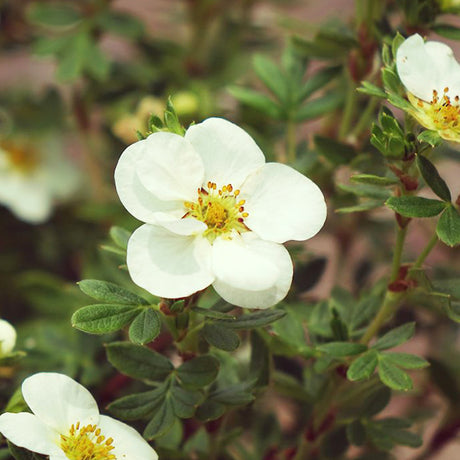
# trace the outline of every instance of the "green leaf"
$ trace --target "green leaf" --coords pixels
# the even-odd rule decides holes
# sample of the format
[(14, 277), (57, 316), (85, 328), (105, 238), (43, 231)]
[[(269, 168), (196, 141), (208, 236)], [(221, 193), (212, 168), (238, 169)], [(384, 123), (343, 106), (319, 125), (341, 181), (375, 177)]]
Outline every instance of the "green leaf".
[(451, 201), (451, 194), (448, 187), (446, 183), (440, 176), (436, 168), (430, 160), (425, 157), (421, 155), (417, 155), (416, 160), (418, 168), (426, 183), (433, 191), (437, 195), (443, 200), (449, 202)]
[(225, 405), (212, 400), (207, 400), (199, 406), (196, 412), (196, 417), (203, 422), (207, 422), (213, 420), (215, 420), (219, 418), (225, 413), (226, 407)]
[(386, 98), (386, 94), (384, 90), (377, 86), (371, 83), (366, 81), (362, 81), (361, 84), (362, 86), (358, 88), (357, 89), (358, 92), (372, 96), (382, 98)]
[(344, 213), (363, 212), (368, 211), (374, 209), (375, 209), (384, 205), (384, 201), (380, 200), (368, 200), (353, 206), (349, 206), (336, 209), (334, 212), (346, 214)]
[(362, 184), (366, 184), (380, 186), (385, 186), (394, 185), (399, 183), (398, 179), (373, 175), (371, 174), (357, 174), (350, 177), (350, 181)]
[(96, 304), (83, 307), (78, 310), (72, 315), (71, 322), (73, 327), (85, 332), (95, 334), (103, 334), (113, 332), (121, 329), (133, 319), (139, 312), (139, 307), (130, 305), (108, 304)]
[(379, 385), (372, 388), (370, 394), (364, 398), (362, 408), (363, 406), (362, 415), (364, 417), (369, 418), (377, 414), (383, 410), (387, 406), (390, 401), (391, 397), (391, 391), (387, 386)]
[(108, 359), (112, 365), (124, 374), (137, 379), (145, 379), (155, 381), (160, 381), (166, 378), (174, 369), (172, 363), (164, 356), (150, 349), (127, 342), (114, 342), (106, 345)]
[(151, 308), (145, 308), (141, 313), (136, 316), (129, 329), (129, 337), (131, 341), (139, 345), (143, 345), (152, 341), (159, 335), (161, 327), (161, 321), (158, 313)]
[(84, 68), (88, 73), (92, 77), (99, 81), (104, 81), (108, 79), (110, 73), (111, 65), (109, 60), (97, 44), (94, 42), (88, 47), (86, 56), (84, 62)]
[(205, 339), (209, 344), (214, 346), (225, 351), (233, 351), (239, 347), (240, 341), (239, 336), (234, 331), (227, 328), (214, 323), (206, 323), (203, 328), (203, 335)]
[(58, 54), (62, 50), (68, 45), (71, 40), (69, 36), (66, 35), (62, 36), (53, 36), (52, 38), (48, 37), (41, 37), (37, 39), (33, 46), (33, 51), (36, 55), (41, 56), (45, 56)]
[(391, 45), (393, 59), (394, 58), (396, 58), (397, 51), (400, 45), (405, 41), (405, 37), (402, 36), (398, 31), (395, 36), (392, 42), (392, 47)]
[(57, 71), (57, 75), (58, 79), (66, 82), (69, 81), (74, 80), (80, 76), (83, 70), (87, 56), (93, 46), (93, 42), (88, 33), (83, 31), (71, 37), (66, 47), (62, 52), (62, 56), (59, 61)]
[(344, 357), (359, 354), (367, 350), (367, 346), (363, 344), (346, 342), (331, 342), (329, 343), (323, 344), (316, 346), (316, 349), (323, 352), (328, 354), (334, 357)]
[(338, 75), (341, 71), (341, 66), (334, 66), (323, 69), (319, 71), (309, 78), (299, 90), (297, 97), (297, 101), (301, 102), (307, 98), (316, 91), (331, 82), (332, 79)]
[(164, 434), (171, 428), (174, 423), (176, 419), (174, 412), (172, 401), (168, 398), (166, 398), (158, 409), (153, 417), (147, 425), (143, 433), (144, 438), (148, 440), (152, 440)]
[(228, 90), (232, 96), (242, 103), (262, 112), (272, 118), (279, 120), (284, 118), (282, 109), (271, 99), (265, 95), (250, 89), (236, 86), (232, 86), (228, 88)]
[(322, 116), (335, 110), (343, 104), (344, 98), (343, 93), (336, 91), (331, 91), (323, 96), (315, 99), (308, 100), (297, 112), (295, 116), (295, 121), (300, 122), (317, 118)]
[(251, 391), (255, 385), (255, 381), (251, 381), (247, 382), (243, 382), (223, 388), (213, 391), (209, 396), (211, 400), (218, 402), (222, 404), (233, 406), (234, 405), (245, 405), (253, 401), (255, 398)]
[(131, 236), (131, 232), (121, 227), (117, 226), (112, 226), (110, 229), (109, 234), (114, 243), (121, 248), (126, 250), (127, 248), (128, 241)]
[(377, 365), (378, 361), (378, 353), (374, 350), (370, 350), (360, 356), (353, 361), (348, 369), (347, 374), (347, 378), (351, 381), (356, 381), (366, 379), (370, 377), (373, 373)]
[(250, 347), (251, 351), (249, 371), (249, 378), (254, 379), (256, 387), (263, 387), (268, 385), (270, 380), (271, 362), (271, 355), (266, 343), (259, 333), (254, 329), (250, 334)]
[(351, 146), (347, 144), (342, 143), (330, 138), (317, 135), (314, 138), (315, 145), (317, 150), (319, 154), (323, 156), (328, 160), (334, 165), (338, 165), (347, 164), (354, 158), (356, 154), (355, 149)]
[(449, 24), (438, 24), (440, 23), (433, 25), (430, 27), (434, 32), (443, 37), (450, 39), (456, 40), (460, 40), (460, 28), (457, 27)]
[(87, 279), (89, 280), (83, 280), (77, 283), (82, 292), (95, 299), (103, 302), (133, 305), (149, 305), (148, 301), (126, 289), (113, 283), (97, 280)]
[(425, 142), (429, 144), (433, 147), (440, 145), (443, 141), (438, 132), (437, 131), (427, 130), (423, 130), (417, 137), (417, 139), (421, 142)]
[(8, 446), (11, 453), (15, 460), (43, 460), (46, 458), (43, 456), (27, 450), (21, 447), (19, 447), (8, 441)]
[(219, 368), (219, 361), (211, 355), (204, 355), (192, 359), (182, 364), (177, 370), (177, 375), (184, 386), (194, 389), (199, 389), (213, 382), (217, 376)]
[(99, 26), (109, 32), (127, 37), (133, 39), (140, 38), (144, 32), (144, 27), (141, 21), (134, 17), (120, 12), (107, 10), (97, 18)]
[(363, 446), (366, 441), (366, 432), (365, 428), (360, 420), (354, 420), (353, 422), (347, 425), (347, 437), (350, 443), (351, 444), (357, 446)]
[(236, 319), (236, 316), (227, 314), (222, 312), (206, 308), (204, 308), (196, 306), (197, 307), (192, 307), (192, 311), (193, 311), (204, 316), (208, 318), (219, 319)]
[(414, 196), (401, 196), (399, 197), (392, 197), (387, 200), (385, 204), (391, 209), (401, 215), (407, 217), (432, 217), (437, 215), (445, 209), (446, 205), (444, 202), (437, 200), (430, 199)]
[(384, 350), (392, 348), (397, 346), (407, 341), (414, 335), (415, 331), (415, 322), (409, 322), (398, 327), (388, 332), (378, 339), (372, 348), (378, 350)]
[(115, 415), (115, 416), (124, 420), (135, 420), (143, 418), (154, 412), (155, 408), (163, 401), (166, 395), (166, 386), (160, 386), (154, 390), (130, 395), (117, 399), (108, 406), (109, 411)]
[(80, 13), (70, 5), (62, 4), (62, 2), (47, 3), (39, 2), (35, 2), (30, 4), (26, 11), (27, 19), (31, 22), (38, 25), (48, 27), (68, 27), (76, 24), (81, 18)]
[(184, 419), (193, 417), (195, 413), (197, 407), (203, 398), (201, 393), (197, 391), (191, 391), (183, 388), (176, 384), (172, 386), (171, 393), (171, 399), (174, 411), (176, 416)]
[(254, 56), (253, 63), (254, 69), (257, 75), (263, 82), (266, 86), (281, 102), (286, 103), (288, 102), (289, 94), (287, 82), (287, 77), (271, 60), (259, 54)]
[(385, 359), (384, 355), (379, 355), (378, 373), (379, 377), (382, 382), (387, 386), (395, 390), (402, 390), (406, 391), (412, 389), (412, 381), (409, 375), (403, 371), (393, 364), (391, 360)]
[(232, 329), (252, 329), (266, 326), (276, 321), (285, 316), (286, 312), (283, 310), (277, 309), (279, 310), (265, 310), (257, 312), (252, 314), (248, 314), (242, 315), (235, 319), (231, 319), (219, 320), (215, 322), (216, 325), (220, 325)]
[(424, 368), (430, 365), (428, 361), (418, 356), (412, 354), (391, 352), (392, 353), (383, 353), (385, 359), (402, 368), (407, 369), (419, 369)]
[(382, 69), (382, 78), (385, 88), (393, 93), (398, 93), (401, 86), (399, 77), (398, 76), (393, 70), (387, 67), (386, 67)]
[(444, 278), (437, 280), (433, 280), (433, 285), (436, 290), (444, 293), (449, 294), (456, 298), (460, 299), (460, 278)]
[(440, 240), (444, 242), (447, 245), (452, 247), (460, 244), (460, 216), (458, 212), (453, 205), (449, 205), (446, 209), (441, 216), (439, 220), (436, 228), (436, 232)]

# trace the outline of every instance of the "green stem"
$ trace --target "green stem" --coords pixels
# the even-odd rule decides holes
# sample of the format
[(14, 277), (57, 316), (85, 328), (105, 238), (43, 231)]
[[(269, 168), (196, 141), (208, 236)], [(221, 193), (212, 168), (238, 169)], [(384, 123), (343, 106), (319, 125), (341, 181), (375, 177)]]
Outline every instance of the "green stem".
[(348, 135), (350, 131), (350, 127), (355, 113), (357, 100), (357, 94), (355, 85), (350, 76), (348, 79), (348, 86), (342, 120), (339, 130), (339, 139), (344, 140)]
[(427, 257), (438, 241), (438, 237), (436, 233), (435, 233), (424, 248), (419, 256), (414, 263), (412, 267), (412, 269), (417, 269), (421, 268), (422, 265)]
[(390, 283), (395, 281), (398, 276), (401, 263), (404, 242), (407, 231), (407, 227), (402, 228), (398, 227), (396, 238), (396, 242), (393, 257), (391, 272), (390, 279)]
[(366, 128), (370, 128), (369, 123), (374, 112), (379, 102), (379, 99), (375, 97), (371, 97), (366, 108), (363, 112), (358, 121), (353, 131), (352, 132), (353, 136), (358, 137)]
[(287, 159), (289, 164), (294, 164), (296, 160), (296, 124), (293, 119), (289, 118), (286, 125), (286, 141)]
[(382, 305), (380, 309), (375, 317), (368, 327), (360, 342), (367, 345), (373, 337), (377, 334), (381, 327), (393, 313), (394, 313), (405, 293), (406, 292), (402, 292), (394, 293), (396, 292), (387, 291)]

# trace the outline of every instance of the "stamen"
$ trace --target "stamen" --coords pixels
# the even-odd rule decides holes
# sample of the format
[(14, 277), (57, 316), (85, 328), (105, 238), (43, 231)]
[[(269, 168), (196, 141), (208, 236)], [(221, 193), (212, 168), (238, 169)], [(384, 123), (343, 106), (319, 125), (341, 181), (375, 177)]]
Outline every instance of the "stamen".
[(117, 457), (110, 452), (116, 447), (113, 446), (114, 438), (107, 438), (102, 434), (101, 429), (94, 425), (88, 425), (80, 427), (80, 422), (72, 424), (69, 430), (69, 435), (60, 434), (61, 441), (60, 446), (69, 460), (113, 460)]
[(208, 228), (202, 234), (212, 242), (219, 236), (231, 239), (234, 232), (241, 233), (249, 230), (244, 224), (244, 218), (249, 215), (244, 209), (245, 200), (236, 200), (241, 190), (234, 190), (232, 184), (227, 184), (218, 189), (216, 182), (208, 181), (207, 185), (209, 193), (203, 188), (198, 189), (197, 202), (184, 201), (184, 214), (182, 218), (192, 217), (205, 223)]

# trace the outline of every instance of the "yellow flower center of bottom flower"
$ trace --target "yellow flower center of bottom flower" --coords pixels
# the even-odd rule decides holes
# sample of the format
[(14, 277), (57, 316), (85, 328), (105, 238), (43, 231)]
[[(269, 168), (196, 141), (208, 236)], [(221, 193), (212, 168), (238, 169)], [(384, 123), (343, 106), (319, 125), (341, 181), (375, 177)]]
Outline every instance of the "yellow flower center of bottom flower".
[(238, 200), (240, 190), (234, 190), (232, 184), (224, 185), (221, 189), (217, 189), (216, 183), (208, 182), (207, 189), (203, 187), (197, 190), (198, 196), (196, 202), (185, 202), (184, 205), (187, 211), (183, 217), (193, 217), (205, 223), (208, 228), (202, 235), (206, 237), (212, 242), (219, 236), (226, 236), (230, 237), (233, 231), (240, 233), (248, 230), (243, 220), (249, 215), (244, 209), (245, 200)]
[(61, 435), (61, 439), (60, 446), (66, 455), (71, 460), (113, 460), (117, 457), (110, 453), (114, 448), (112, 438), (107, 438), (101, 434), (101, 429), (94, 425), (80, 426), (80, 421), (72, 425), (68, 435)]
[(418, 98), (417, 102), (417, 106), (423, 110), (431, 119), (436, 129), (456, 129), (459, 124), (460, 112), (459, 97), (457, 94), (452, 100), (447, 94), (450, 89), (446, 87), (444, 90), (444, 94), (440, 97), (437, 91), (433, 89), (433, 97), (430, 103), (428, 105)]
[(34, 170), (38, 162), (37, 154), (33, 148), (27, 148), (21, 147), (14, 145), (5, 142), (0, 145), (0, 149), (4, 151), (9, 161), (13, 168), (21, 172), (26, 173)]

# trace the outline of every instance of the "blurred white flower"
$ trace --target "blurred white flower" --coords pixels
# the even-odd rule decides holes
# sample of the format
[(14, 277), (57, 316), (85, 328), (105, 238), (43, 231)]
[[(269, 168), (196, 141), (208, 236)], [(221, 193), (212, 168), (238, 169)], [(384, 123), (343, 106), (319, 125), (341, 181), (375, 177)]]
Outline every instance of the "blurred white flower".
[(0, 204), (6, 205), (17, 218), (29, 223), (36, 224), (46, 221), (50, 216), (55, 202), (67, 199), (75, 192), (79, 182), (79, 171), (68, 161), (61, 156), (57, 145), (49, 141), (39, 146), (22, 143), (16, 143), (2, 142), (0, 146)]
[(64, 375), (55, 373), (38, 373), (26, 379), (22, 385), (23, 397), (33, 413), (5, 413), (0, 416), (0, 432), (15, 445), (43, 455), (48, 455), (50, 460), (63, 460), (67, 459), (78, 460), (158, 460), (157, 454), (141, 436), (131, 427), (108, 416), (100, 415), (96, 402), (87, 389), (72, 379)]
[(16, 331), (14, 327), (6, 320), (0, 319), (0, 356), (6, 355), (12, 352), (16, 343)]
[(223, 119), (211, 118), (189, 128), (184, 137), (172, 133), (158, 132), (128, 147), (121, 156), (115, 171), (115, 180), (118, 194), (124, 206), (133, 216), (146, 223), (134, 232), (128, 243), (127, 263), (130, 274), (135, 283), (157, 296), (168, 298), (186, 297), (212, 284), (219, 295), (232, 304), (248, 308), (268, 308), (285, 297), (291, 285), (293, 268), (289, 254), (281, 243), (291, 240), (305, 240), (315, 235), (323, 226), (326, 216), (326, 205), (320, 189), (310, 180), (290, 167), (276, 163), (265, 163), (264, 155), (251, 137), (239, 127)]
[(411, 113), (421, 125), (431, 130), (437, 131), (442, 138), (460, 143), (460, 64), (456, 61), (452, 49), (444, 43), (433, 41), (424, 42), (423, 38), (419, 35), (415, 34), (406, 39), (400, 46), (397, 51), (396, 61), (398, 74), (408, 93), (408, 98), (413, 107)]

